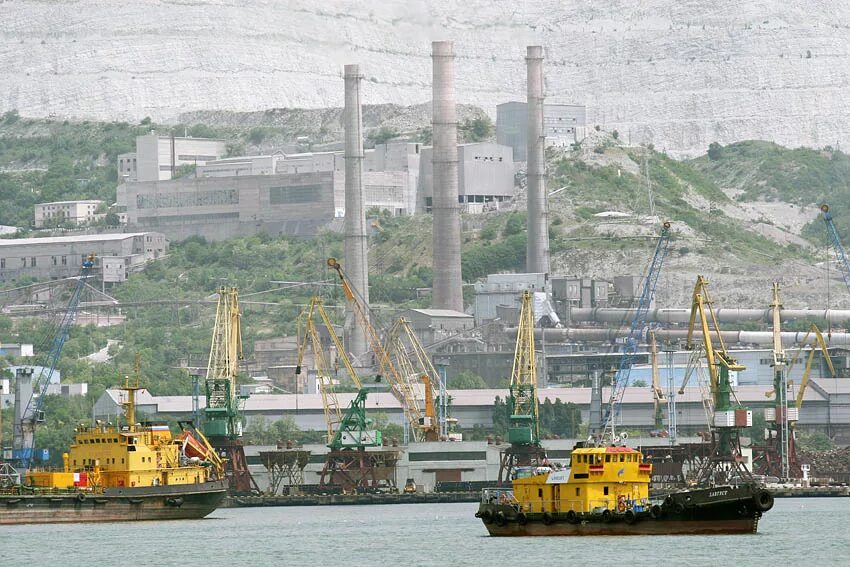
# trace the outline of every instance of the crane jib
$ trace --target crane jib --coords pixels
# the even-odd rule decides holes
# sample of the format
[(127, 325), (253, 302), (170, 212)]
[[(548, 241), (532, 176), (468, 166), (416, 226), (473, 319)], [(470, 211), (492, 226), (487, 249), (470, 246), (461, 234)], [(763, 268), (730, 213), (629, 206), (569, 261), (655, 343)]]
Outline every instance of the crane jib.
[(624, 344), (619, 366), (612, 382), (612, 390), (610, 402), (606, 407), (602, 425), (604, 432), (613, 421), (614, 413), (618, 413), (622, 399), (629, 381), (629, 375), (632, 367), (637, 357), (637, 349), (640, 343), (641, 336), (647, 324), (647, 314), (654, 296), (662, 265), (668, 250), (670, 238), (670, 223), (665, 223), (660, 234), (644, 283), (633, 318), (631, 322), (629, 334)]

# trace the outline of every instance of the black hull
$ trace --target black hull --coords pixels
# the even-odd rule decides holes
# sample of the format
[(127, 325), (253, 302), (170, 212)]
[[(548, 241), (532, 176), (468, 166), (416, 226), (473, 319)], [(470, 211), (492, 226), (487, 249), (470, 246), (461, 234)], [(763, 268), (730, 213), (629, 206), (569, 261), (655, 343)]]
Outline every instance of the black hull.
[(684, 491), (669, 495), (663, 503), (647, 511), (636, 513), (574, 514), (570, 513), (520, 514), (514, 506), (482, 503), (475, 517), (480, 517), (491, 536), (556, 536), (611, 535), (756, 534), (760, 517), (773, 506), (773, 499), (771, 493), (751, 487), (725, 487)]
[(109, 489), (102, 493), (68, 492), (0, 493), (0, 525), (33, 523), (97, 522), (191, 519), (201, 519), (217, 509), (227, 493), (227, 481), (216, 481), (195, 485), (179, 485)]

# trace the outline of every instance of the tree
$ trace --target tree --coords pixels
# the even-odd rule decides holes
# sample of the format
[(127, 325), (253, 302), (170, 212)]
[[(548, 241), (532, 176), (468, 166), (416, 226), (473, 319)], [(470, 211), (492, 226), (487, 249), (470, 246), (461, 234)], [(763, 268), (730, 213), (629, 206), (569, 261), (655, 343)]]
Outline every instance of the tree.
[(723, 146), (716, 142), (712, 142), (709, 146), (708, 151), (708, 156), (710, 160), (715, 161), (722, 157), (723, 150)]
[(448, 388), (453, 389), (483, 389), (487, 388), (487, 385), (483, 378), (467, 370), (460, 372), (452, 378), (448, 380)]
[(487, 139), (492, 135), (493, 127), (492, 120), (487, 115), (466, 120), (460, 125), (459, 129), (462, 139), (468, 142), (479, 142)]
[(644, 380), (640, 379), (639, 380), (635, 380), (632, 384), (633, 387), (642, 388), (646, 388), (648, 383)]

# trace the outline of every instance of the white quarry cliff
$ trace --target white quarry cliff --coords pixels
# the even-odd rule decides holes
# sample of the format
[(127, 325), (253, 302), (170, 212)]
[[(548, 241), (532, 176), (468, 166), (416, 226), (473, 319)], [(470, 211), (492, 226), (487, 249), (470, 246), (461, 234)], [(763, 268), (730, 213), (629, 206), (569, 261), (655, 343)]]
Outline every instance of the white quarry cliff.
[(702, 153), (711, 141), (723, 143), (752, 138), (772, 140), (787, 146), (821, 146), (850, 143), (850, 117), (847, 92), (850, 75), (850, 3), (840, 0), (712, 0), (537, 0), (398, 1), (295, 0), (283, 1), (196, 0), (135, 2), (0, 0), (0, 112), (16, 109), (24, 116), (138, 120), (145, 116), (164, 121), (186, 111), (213, 109), (246, 111), (278, 107), (340, 107), (343, 101), (342, 64), (359, 63), (364, 73), (363, 103), (417, 104), (430, 99), (430, 41), (449, 38), (456, 43), (457, 102), (478, 104), (494, 115), (496, 103), (525, 99), (524, 46), (538, 43), (546, 48), (546, 101), (587, 104), (590, 124), (618, 130), (624, 142), (649, 143), (676, 154)]

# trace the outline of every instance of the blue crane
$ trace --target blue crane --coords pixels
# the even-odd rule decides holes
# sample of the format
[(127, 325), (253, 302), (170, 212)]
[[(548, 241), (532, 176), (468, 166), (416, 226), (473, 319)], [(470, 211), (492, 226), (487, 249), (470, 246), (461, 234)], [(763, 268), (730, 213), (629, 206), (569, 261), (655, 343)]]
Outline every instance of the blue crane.
[(612, 391), (610, 401), (605, 411), (602, 422), (603, 438), (612, 443), (616, 437), (614, 429), (615, 416), (619, 413), (625, 390), (628, 384), (631, 368), (636, 359), (636, 354), (644, 328), (646, 327), (648, 310), (654, 297), (660, 271), (669, 246), (670, 238), (670, 222), (664, 222), (644, 283), (632, 320), (628, 336), (624, 345), (618, 369), (612, 381)]
[(828, 204), (823, 204), (820, 208), (823, 214), (823, 218), (826, 224), (827, 228), (828, 237), (832, 246), (836, 253), (844, 282), (850, 292), (850, 267), (845, 250), (842, 244), (832, 218)]
[[(55, 329), (45, 367), (36, 377), (32, 375), (31, 392), (25, 403), (21, 411), (16, 407), (16, 416), (13, 458), (20, 463), (23, 470), (28, 470), (33, 459), (35, 444), (35, 429), (37, 424), (44, 421), (43, 408), (47, 391), (69, 333), (70, 328), (76, 316), (83, 288), (94, 264), (95, 255), (92, 253), (84, 258), (78, 280), (75, 286), (68, 305)], [(18, 379), (23, 378), (20, 374)]]

